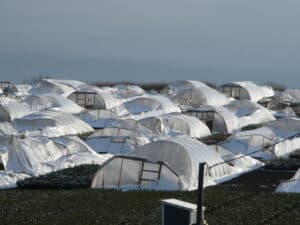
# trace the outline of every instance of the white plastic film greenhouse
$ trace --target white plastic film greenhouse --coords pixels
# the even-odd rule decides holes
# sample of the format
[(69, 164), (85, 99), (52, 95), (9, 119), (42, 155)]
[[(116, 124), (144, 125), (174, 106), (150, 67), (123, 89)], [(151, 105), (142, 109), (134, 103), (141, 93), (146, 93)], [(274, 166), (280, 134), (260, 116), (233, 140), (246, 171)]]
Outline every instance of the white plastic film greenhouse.
[(47, 109), (53, 109), (66, 113), (73, 114), (77, 114), (81, 113), (84, 109), (72, 101), (62, 96), (55, 94), (54, 94), (48, 93), (50, 94), (32, 95), (31, 95), (24, 99), (22, 102), (27, 104), (31, 110), (35, 111), (39, 111)]
[[(234, 171), (233, 167), (227, 165), (218, 153), (212, 148), (187, 136), (177, 136), (179, 137), (152, 142), (143, 146), (139, 149), (131, 154), (132, 159), (117, 157), (108, 163), (99, 170), (94, 178), (92, 188), (112, 188), (135, 189), (183, 190), (193, 190), (197, 188), (199, 162), (206, 162), (208, 166), (217, 165), (210, 169), (206, 175), (205, 184), (207, 186), (225, 178), (226, 176), (230, 176)], [(147, 160), (146, 165), (142, 160)]]
[(33, 112), (28, 106), (27, 104), (17, 102), (17, 101), (7, 98), (0, 98), (0, 122), (4, 122), (7, 121), (9, 122), (14, 120), (14, 119), (22, 117), (29, 114)]
[(148, 117), (161, 115), (174, 112), (180, 112), (180, 109), (173, 104), (169, 99), (160, 95), (145, 95), (141, 96), (135, 97), (119, 106), (115, 108), (115, 112), (119, 117), (124, 118), (136, 119), (136, 120)]
[(9, 145), (1, 148), (1, 157), (5, 170), (12, 171), (18, 173), (24, 173), (32, 176), (36, 176), (47, 173), (84, 164), (96, 164), (100, 165), (112, 156), (108, 154), (104, 155), (100, 155), (95, 152), (77, 137), (66, 137), (51, 139), (44, 137), (29, 137), (23, 138), (12, 136)]
[(79, 91), (72, 92), (68, 97), (68, 98), (76, 103), (80, 106), (89, 109), (110, 109), (117, 106), (121, 103), (118, 99), (112, 96), (111, 93), (102, 91), (101, 89), (94, 87), (92, 88), (84, 88)]
[(190, 109), (183, 112), (186, 115), (192, 116), (197, 118), (207, 124), (212, 133), (225, 133), (223, 134), (231, 133), (236, 130), (240, 128), (239, 127), (238, 119), (233, 112), (224, 107), (204, 106), (194, 109)]
[(182, 89), (178, 91), (176, 95), (172, 97), (172, 101), (177, 104), (182, 108), (195, 108), (204, 105), (205, 105), (221, 106), (231, 101), (224, 94), (214, 89), (207, 86), (202, 86), (204, 87), (198, 87)]
[(40, 135), (50, 137), (56, 137), (68, 135), (80, 135), (88, 133), (93, 132), (93, 128), (86, 123), (75, 116), (72, 115), (50, 110), (46, 110), (48, 111), (43, 111), (31, 114), (27, 116), (14, 120), (13, 124), (16, 129), (21, 132), (29, 132), (36, 135)]
[(168, 134), (168, 133), (173, 131), (187, 134), (191, 137), (199, 138), (204, 137), (211, 135), (211, 133), (209, 129), (206, 125), (206, 124), (196, 118), (178, 113), (169, 113), (171, 114), (166, 114), (161, 116), (153, 117), (149, 117), (138, 121), (140, 122), (140, 123), (149, 129), (154, 133), (157, 134), (161, 134), (163, 133)]
[(79, 118), (87, 123), (91, 126), (96, 129), (99, 129), (107, 127), (115, 127), (118, 123), (117, 115), (110, 110), (86, 110), (78, 115)]
[(33, 95), (45, 94), (50, 93), (54, 93), (66, 97), (76, 90), (74, 88), (60, 83), (56, 80), (48, 79), (42, 79), (38, 81), (36, 85), (35, 84), (29, 92), (29, 93)]
[(244, 154), (249, 154), (254, 157), (266, 159), (272, 159), (281, 157), (285, 157), (295, 151), (299, 149), (300, 143), (300, 119), (280, 119), (282, 120), (273, 121), (262, 127), (257, 129), (246, 131), (237, 132), (224, 142), (219, 145), (237, 154), (241, 153)]
[(97, 152), (100, 153), (120, 154), (128, 154), (132, 152), (139, 147), (149, 142), (148, 138), (140, 134), (138, 131), (129, 129), (115, 127), (113, 128), (105, 128), (97, 131), (93, 134), (87, 138), (86, 143)]
[(230, 111), (234, 113), (238, 120), (239, 128), (240, 128), (253, 124), (260, 124), (269, 122), (275, 120), (275, 118), (271, 112), (267, 109), (257, 103), (246, 100), (236, 100), (234, 101), (233, 101), (228, 104), (224, 105), (225, 108)]
[(145, 92), (141, 87), (134, 85), (118, 85), (113, 87), (115, 90), (113, 93), (114, 96), (121, 99), (125, 99), (134, 97), (139, 96), (145, 94)]
[(265, 97), (269, 97), (274, 95), (275, 94), (272, 88), (270, 87), (264, 86), (260, 86), (250, 81), (242, 81), (240, 82), (234, 82), (223, 84), (220, 88), (223, 93), (228, 97), (232, 97), (236, 99), (242, 99), (249, 100), (255, 102), (256, 102)]

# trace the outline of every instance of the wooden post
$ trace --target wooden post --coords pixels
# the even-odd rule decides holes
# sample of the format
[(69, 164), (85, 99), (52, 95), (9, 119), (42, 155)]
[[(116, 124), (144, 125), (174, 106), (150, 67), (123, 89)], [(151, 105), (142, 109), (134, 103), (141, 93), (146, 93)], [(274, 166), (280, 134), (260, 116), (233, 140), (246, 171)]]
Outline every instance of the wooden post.
[(199, 166), (198, 184), (198, 185), (197, 210), (197, 221), (196, 225), (203, 225), (207, 223), (204, 221), (203, 204), (203, 189), (204, 175), (204, 171), (206, 163), (200, 163)]

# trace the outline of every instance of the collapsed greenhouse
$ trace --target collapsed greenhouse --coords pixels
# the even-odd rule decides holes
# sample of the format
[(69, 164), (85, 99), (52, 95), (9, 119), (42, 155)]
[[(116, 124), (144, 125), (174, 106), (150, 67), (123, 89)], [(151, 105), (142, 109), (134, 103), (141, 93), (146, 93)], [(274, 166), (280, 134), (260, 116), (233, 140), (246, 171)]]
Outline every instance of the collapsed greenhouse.
[(33, 112), (28, 106), (27, 104), (21, 103), (18, 102), (12, 99), (6, 98), (0, 98), (0, 122), (6, 122), (4, 121), (10, 122), (17, 118), (19, 118), (29, 114)]
[(32, 176), (36, 176), (54, 171), (60, 170), (64, 168), (73, 167), (77, 165), (88, 164), (96, 164), (100, 165), (112, 156), (108, 154), (104, 155), (96, 154), (93, 150), (86, 145), (83, 141), (76, 137), (64, 137), (51, 139), (46, 137), (40, 137), (12, 137), (8, 145), (0, 145), (0, 151), (1, 157), (5, 170), (17, 173), (24, 173)]
[(38, 82), (33, 86), (29, 92), (29, 94), (34, 95), (44, 94), (53, 93), (66, 97), (73, 92), (74, 92), (74, 88), (71, 87), (66, 85), (60, 84), (57, 80), (49, 79), (40, 79), (42, 80), (38, 80)]
[(300, 119), (282, 119), (271, 122), (260, 128), (247, 131), (238, 132), (234, 134), (221, 144), (220, 142), (220, 147), (224, 148), (228, 150), (237, 154), (241, 153), (244, 154), (250, 155), (257, 158), (268, 159), (273, 159), (282, 157), (286, 157), (293, 152), (299, 149), (300, 143)]
[(300, 193), (300, 169), (298, 169), (298, 170), (293, 177), (289, 180), (280, 184), (276, 189), (276, 192), (293, 193)]

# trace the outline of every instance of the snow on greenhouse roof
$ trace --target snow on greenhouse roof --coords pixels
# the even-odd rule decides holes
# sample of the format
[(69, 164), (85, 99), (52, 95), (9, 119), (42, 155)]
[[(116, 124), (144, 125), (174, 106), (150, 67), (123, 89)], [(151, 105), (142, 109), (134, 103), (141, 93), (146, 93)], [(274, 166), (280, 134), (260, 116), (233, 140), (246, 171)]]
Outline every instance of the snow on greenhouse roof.
[(13, 124), (15, 128), (19, 131), (24, 132), (28, 131), (33, 134), (45, 136), (50, 137), (56, 137), (68, 135), (79, 135), (91, 132), (93, 131), (93, 128), (75, 116), (72, 115), (50, 110), (46, 110), (48, 111), (43, 111), (31, 114), (27, 116), (14, 120)]
[(38, 111), (39, 111), (47, 109), (54, 109), (58, 111), (65, 112), (63, 113), (76, 114), (81, 113), (84, 109), (72, 101), (62, 96), (55, 94), (50, 93), (48, 94), (34, 95), (30, 95), (22, 101), (27, 104), (31, 110)]
[(300, 193), (300, 167), (293, 177), (289, 180), (280, 184), (276, 189), (276, 192), (294, 193)]
[(23, 140), (14, 136), (8, 147), (8, 151), (2, 155), (2, 159), (5, 169), (18, 173), (25, 173), (29, 175), (36, 176), (55, 171), (84, 164), (96, 164), (100, 165), (113, 156), (108, 154), (106, 155), (99, 155), (87, 145), (77, 137), (66, 137), (50, 139), (45, 137), (26, 137)]
[(159, 95), (150, 95), (146, 94), (146, 95), (135, 97), (129, 100), (118, 107), (114, 109), (116, 113), (118, 116), (123, 118), (140, 119), (153, 116), (157, 116), (169, 113), (176, 112), (180, 112), (180, 109), (173, 104), (169, 99), (163, 96)]
[(191, 137), (197, 137), (195, 138), (205, 137), (211, 135), (211, 133), (209, 129), (206, 124), (194, 117), (185, 115), (178, 113), (169, 113), (171, 114), (167, 114), (155, 117), (151, 117), (145, 118), (139, 121), (142, 124), (153, 132), (157, 134), (165, 133), (169, 133), (169, 131), (174, 131), (188, 134)]

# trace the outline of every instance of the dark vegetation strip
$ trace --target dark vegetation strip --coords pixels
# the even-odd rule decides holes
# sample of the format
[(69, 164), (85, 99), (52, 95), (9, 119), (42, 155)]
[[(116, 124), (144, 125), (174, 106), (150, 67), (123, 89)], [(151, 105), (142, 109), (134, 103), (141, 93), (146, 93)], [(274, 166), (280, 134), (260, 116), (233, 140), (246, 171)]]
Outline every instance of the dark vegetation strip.
[[(75, 189), (61, 190), (44, 190), (20, 190), (0, 191), (0, 220), (2, 225), (11, 224), (29, 224), (33, 225), (40, 224), (46, 225), (63, 224), (85, 224), (139, 225), (139, 224), (160, 225), (160, 209), (159, 200), (167, 198), (175, 198), (195, 203), (197, 194), (194, 192), (124, 192), (104, 190)], [(205, 192), (206, 219), (210, 225), (228, 225), (236, 224), (251, 225), (268, 224), (272, 225), (295, 224), (300, 224), (300, 195), (275, 194), (270, 192), (256, 192), (222, 189), (207, 189)]]
[(89, 188), (91, 184), (93, 178), (96, 173), (100, 167), (99, 165), (83, 165), (72, 168), (69, 168), (54, 172), (37, 177), (28, 178), (22, 181), (18, 182), (18, 188), (29, 189), (59, 189), (64, 188), (62, 189), (79, 188)]

